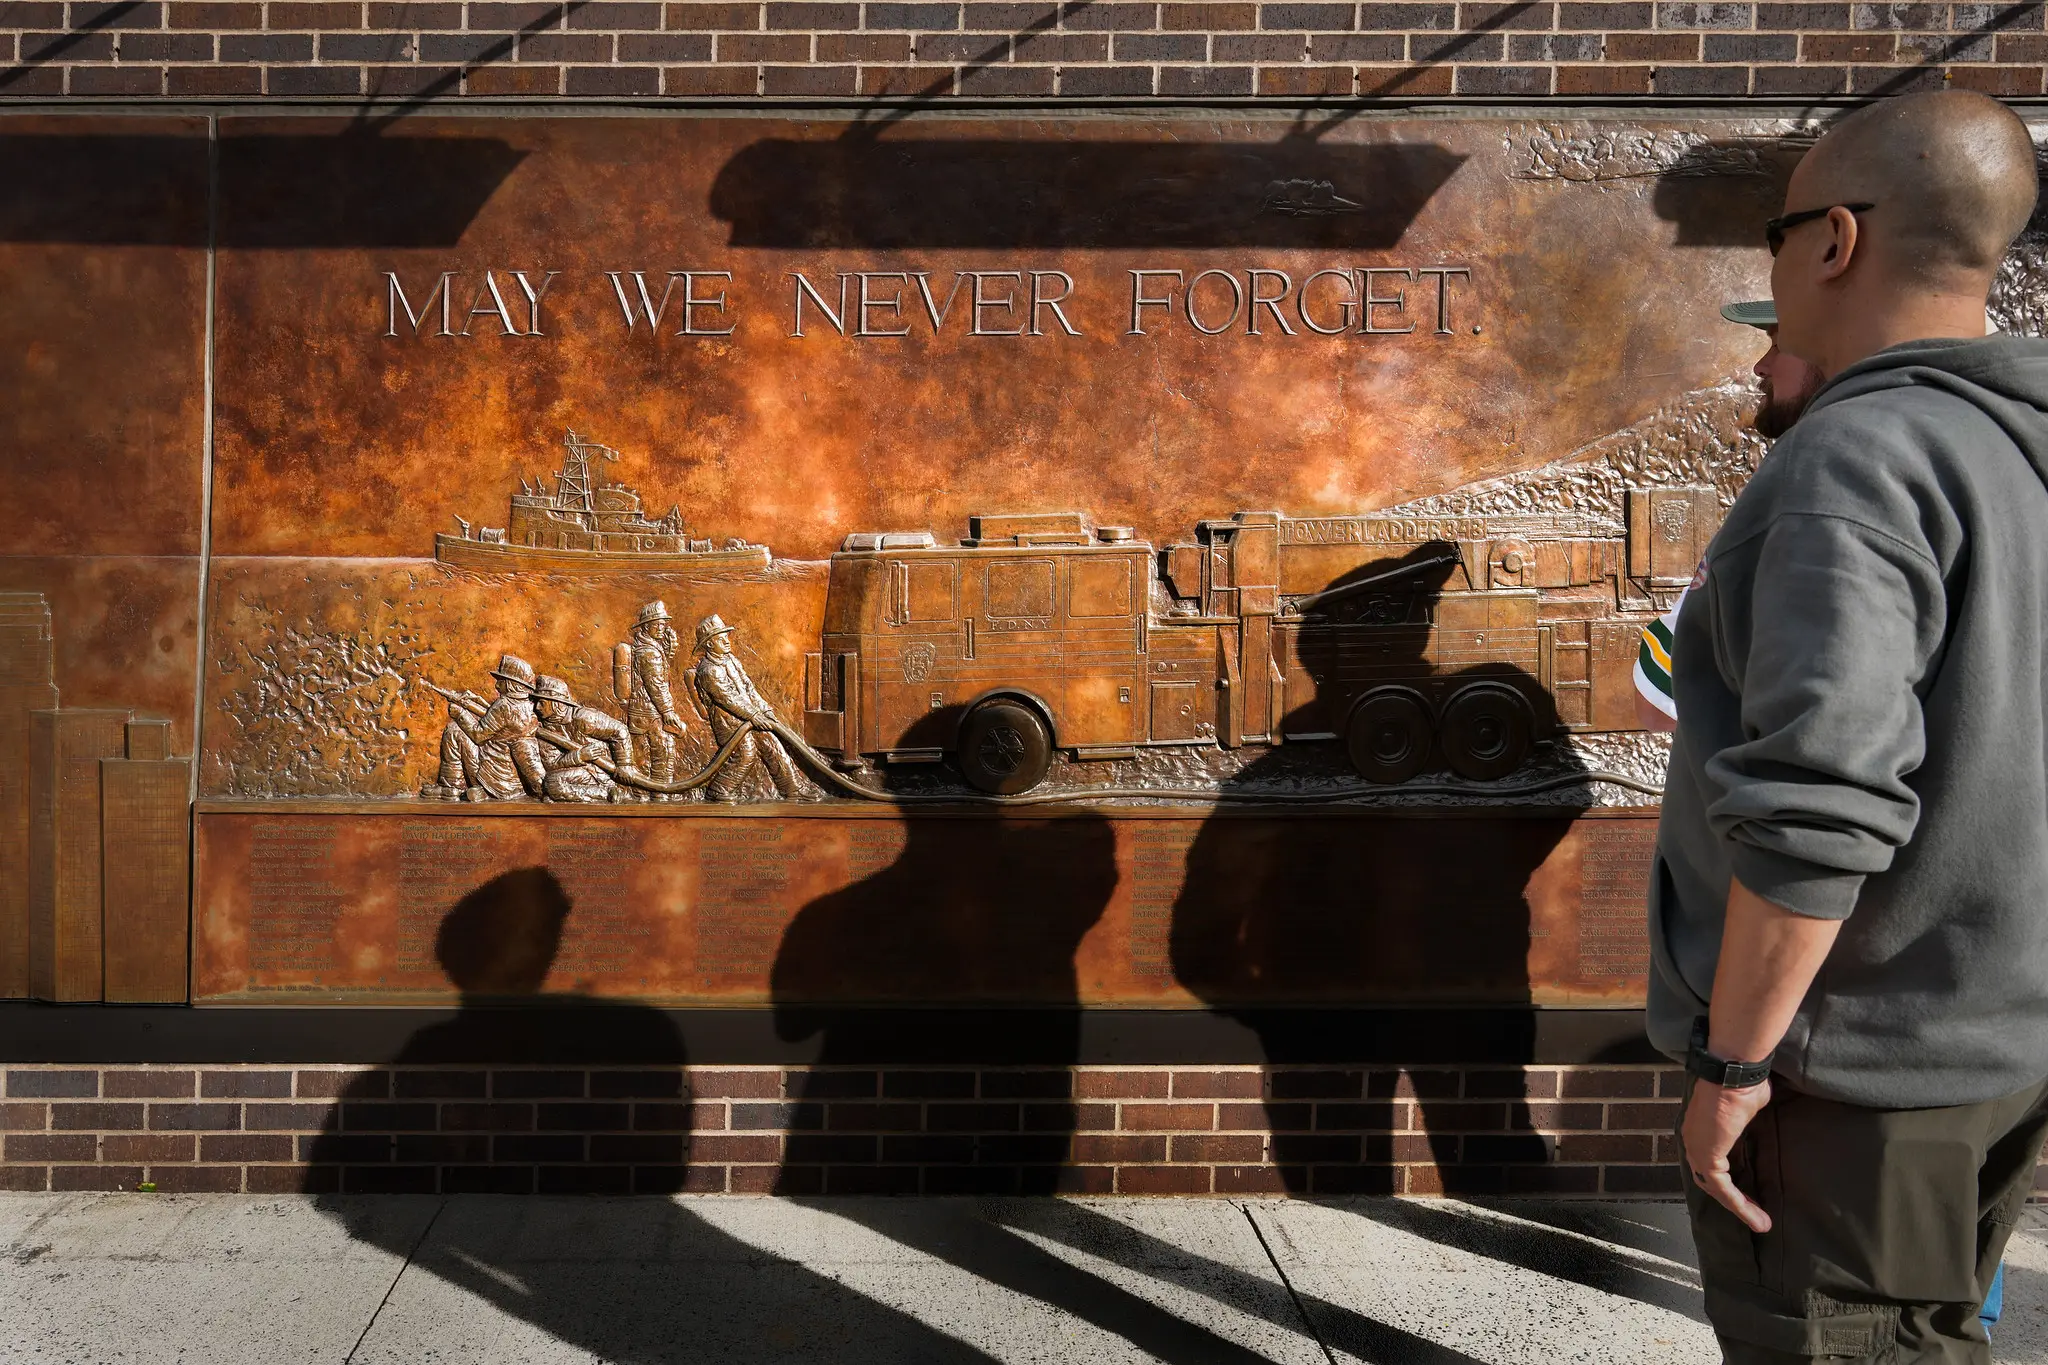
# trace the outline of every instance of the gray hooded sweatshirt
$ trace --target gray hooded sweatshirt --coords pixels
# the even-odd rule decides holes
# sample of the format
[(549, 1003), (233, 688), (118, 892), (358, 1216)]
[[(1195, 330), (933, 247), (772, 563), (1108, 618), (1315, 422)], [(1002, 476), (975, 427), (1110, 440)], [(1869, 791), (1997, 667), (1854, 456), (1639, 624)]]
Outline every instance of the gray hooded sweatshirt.
[(1667, 781), (1651, 897), (1650, 1039), (1676, 1058), (1711, 994), (1731, 878), (1797, 914), (1847, 921), (1776, 1055), (1774, 1070), (1798, 1091), (1878, 1108), (1954, 1105), (2005, 1096), (2048, 1074), (2048, 341), (2000, 336), (1899, 344), (1844, 370), (1825, 387), (1736, 501), (1676, 622), (1674, 687), (1680, 721)]

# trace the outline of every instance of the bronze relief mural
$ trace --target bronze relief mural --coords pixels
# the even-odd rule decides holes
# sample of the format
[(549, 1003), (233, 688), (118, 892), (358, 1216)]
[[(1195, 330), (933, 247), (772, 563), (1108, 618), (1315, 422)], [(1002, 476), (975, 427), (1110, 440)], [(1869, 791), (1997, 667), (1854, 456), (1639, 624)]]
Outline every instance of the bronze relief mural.
[[(975, 967), (976, 953), (1030, 953), (1031, 867), (1086, 846), (1102, 904), (1062, 939), (1081, 1004), (1636, 1002), (1642, 989), (1641, 892), (1665, 747), (1636, 727), (1630, 673), (1641, 626), (1671, 604), (1764, 448), (1746, 425), (1758, 334), (1720, 321), (1719, 304), (1768, 290), (1759, 233), (1809, 132), (1784, 120), (1305, 117), (1253, 112), (1034, 116), (412, 117), (376, 132), (322, 117), (222, 117), (203, 229), (160, 244), (71, 246), (212, 262), (211, 434), (176, 428), (188, 493), (139, 445), (110, 487), (148, 490), (131, 523), (166, 528), (119, 569), (59, 528), (0, 564), (0, 583), (53, 603), (55, 686), (84, 705), (157, 708), (197, 783), (191, 992), (197, 1001), (433, 999), (449, 993), (424, 944), (457, 899), (521, 868), (547, 867), (577, 905), (551, 987), (686, 1002), (1028, 1000)], [(924, 968), (833, 974), (908, 896), (945, 927)], [(119, 400), (141, 425), (203, 412), (158, 373)], [(2037, 272), (2020, 272), (2006, 306), (2023, 318)]]

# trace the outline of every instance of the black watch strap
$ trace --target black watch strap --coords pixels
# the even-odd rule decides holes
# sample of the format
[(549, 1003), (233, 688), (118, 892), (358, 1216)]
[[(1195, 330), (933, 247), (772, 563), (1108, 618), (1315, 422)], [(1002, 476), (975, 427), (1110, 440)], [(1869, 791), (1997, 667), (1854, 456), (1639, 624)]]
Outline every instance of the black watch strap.
[(1707, 1020), (1703, 1017), (1695, 1020), (1685, 1066), (1688, 1073), (1726, 1089), (1747, 1089), (1763, 1083), (1771, 1075), (1771, 1056), (1752, 1062), (1730, 1061), (1714, 1055), (1706, 1049), (1708, 1033)]

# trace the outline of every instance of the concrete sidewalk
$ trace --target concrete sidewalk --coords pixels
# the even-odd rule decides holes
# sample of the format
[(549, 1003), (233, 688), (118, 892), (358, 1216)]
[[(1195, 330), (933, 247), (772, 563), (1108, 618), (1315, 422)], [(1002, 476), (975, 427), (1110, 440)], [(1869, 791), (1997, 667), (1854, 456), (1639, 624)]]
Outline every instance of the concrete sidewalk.
[[(10, 1362), (250, 1362), (527, 1363), (1045, 1361), (1283, 1362), (1287, 1365), (1715, 1361), (1677, 1205), (1402, 1201), (575, 1199), (411, 1196), (334, 1198), (53, 1194), (0, 1196), (0, 1359)], [(1995, 1352), (2001, 1360), (2048, 1362), (2048, 1218), (2033, 1212), (2009, 1259), (2008, 1315)]]

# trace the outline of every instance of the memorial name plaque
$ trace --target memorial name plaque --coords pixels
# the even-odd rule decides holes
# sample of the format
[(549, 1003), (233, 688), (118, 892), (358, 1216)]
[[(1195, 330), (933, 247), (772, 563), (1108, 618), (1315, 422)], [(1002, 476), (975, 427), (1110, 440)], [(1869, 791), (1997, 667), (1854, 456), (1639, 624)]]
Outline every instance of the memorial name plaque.
[[(0, 990), (96, 998), (102, 956), (134, 999), (175, 990), (175, 973), (88, 942), (93, 925), (165, 925), (178, 874), (173, 761), (193, 755), (192, 998), (199, 1003), (447, 1001), (450, 913), (512, 933), (567, 908), (546, 991), (694, 1004), (1640, 1004), (1648, 962), (1642, 910), (1667, 742), (1638, 729), (1630, 676), (1642, 626), (1673, 603), (1766, 447), (1748, 426), (1760, 336), (1717, 311), (1768, 290), (1761, 228), (1814, 129), (1797, 120), (1612, 111), (1594, 118), (1243, 111), (1044, 113), (410, 116), (376, 132), (317, 115), (0, 121), (0, 134), (50, 151), (127, 213), (87, 220), (0, 205), (0, 278), (25, 285), (0, 327), (0, 370), (49, 402), (5, 417), (23, 539), (0, 564), (0, 869), (59, 869), (0, 897)], [(2025, 238), (1993, 304), (2001, 319), (2039, 320), (2042, 250)], [(132, 874), (113, 863), (101, 826), (155, 860)], [(117, 885), (145, 910), (99, 915)]]
[[(1601, 1006), (1630, 1002), (1641, 991), (1640, 912), (1655, 817), (1638, 810), (1465, 814), (1322, 811), (1271, 818), (1177, 808), (901, 815), (815, 808), (787, 817), (715, 813), (574, 818), (508, 809), (412, 820), (383, 811), (282, 815), (216, 809), (201, 819), (198, 1001), (380, 1003), (450, 1000), (453, 990), (433, 957), (433, 928), (465, 897), (512, 902), (541, 868), (570, 906), (548, 991), (633, 996), (669, 1004), (1099, 1004), (1171, 1006), (1381, 1002)], [(1635, 919), (1583, 928), (1580, 905), (1634, 899)]]

